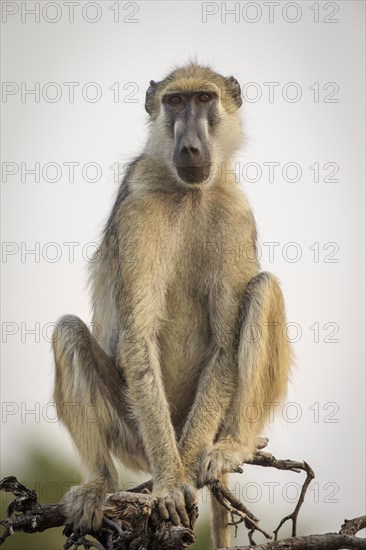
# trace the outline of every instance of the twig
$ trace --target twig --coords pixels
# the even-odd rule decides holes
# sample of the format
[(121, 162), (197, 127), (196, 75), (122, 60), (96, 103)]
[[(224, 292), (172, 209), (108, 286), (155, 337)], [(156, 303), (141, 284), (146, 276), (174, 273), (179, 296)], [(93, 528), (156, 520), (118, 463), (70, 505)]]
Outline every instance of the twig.
[[(267, 445), (268, 439), (262, 438), (258, 446), (258, 450), (252, 459), (245, 462), (249, 464), (265, 467), (272, 467), (276, 469), (290, 471), (298, 473), (302, 471), (306, 472), (306, 478), (303, 484), (299, 499), (293, 512), (281, 520), (280, 524), (274, 531), (274, 539), (277, 540), (279, 530), (286, 521), (292, 520), (292, 537), (296, 536), (298, 515), (305, 498), (308, 487), (314, 477), (314, 473), (310, 466), (305, 462), (289, 460), (278, 460), (271, 454), (261, 450)], [(262, 533), (268, 539), (273, 538), (258, 525), (259, 519), (254, 516), (243, 503), (236, 499), (225, 485), (221, 483), (211, 484), (211, 491), (219, 502), (223, 506), (232, 514), (239, 515), (240, 521), (231, 523), (236, 526), (243, 521), (249, 530), (248, 535), (251, 545), (255, 545), (253, 534), (257, 531)]]
[(306, 493), (311, 482), (314, 479), (315, 475), (311, 467), (305, 461), (301, 462), (290, 460), (279, 460), (269, 453), (258, 451), (252, 460), (247, 462), (250, 464), (276, 468), (277, 469), (290, 471), (298, 473), (301, 471), (306, 471), (306, 477), (301, 490), (300, 496), (295, 508), (292, 513), (283, 518), (277, 527), (274, 531), (274, 538), (277, 542), (279, 530), (288, 521), (292, 520), (292, 537), (295, 537), (297, 533), (297, 523), (298, 515), (305, 498)]
[(210, 486), (211, 488), (211, 492), (220, 503), (228, 512), (241, 518), (239, 522), (233, 522), (234, 526), (241, 522), (244, 522), (247, 528), (254, 532), (255, 530), (261, 532), (267, 539), (271, 539), (271, 535), (265, 532), (258, 524), (258, 520), (243, 503), (234, 497), (226, 486), (220, 482), (216, 482)]

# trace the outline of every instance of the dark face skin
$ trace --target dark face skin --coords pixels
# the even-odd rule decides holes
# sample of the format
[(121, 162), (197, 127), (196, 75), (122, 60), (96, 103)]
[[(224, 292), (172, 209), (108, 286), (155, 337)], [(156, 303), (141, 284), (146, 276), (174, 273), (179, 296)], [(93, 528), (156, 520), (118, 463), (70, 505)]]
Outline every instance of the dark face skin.
[(200, 184), (209, 178), (211, 166), (211, 148), (208, 136), (218, 122), (218, 96), (216, 92), (210, 91), (195, 91), (193, 92), (171, 92), (164, 95), (162, 100), (166, 115), (168, 125), (174, 136), (174, 146), (172, 160), (178, 175), (183, 181), (189, 184)]

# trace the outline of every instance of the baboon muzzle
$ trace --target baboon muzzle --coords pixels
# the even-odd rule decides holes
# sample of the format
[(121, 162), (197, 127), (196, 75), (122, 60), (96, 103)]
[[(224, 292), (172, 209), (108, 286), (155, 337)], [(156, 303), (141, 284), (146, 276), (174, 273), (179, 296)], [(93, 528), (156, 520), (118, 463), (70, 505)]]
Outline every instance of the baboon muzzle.
[(191, 184), (203, 182), (209, 178), (211, 167), (211, 157), (208, 145), (207, 140), (199, 137), (196, 133), (191, 132), (187, 132), (180, 136), (177, 136), (173, 156), (173, 163), (176, 168), (178, 176), (184, 181)]

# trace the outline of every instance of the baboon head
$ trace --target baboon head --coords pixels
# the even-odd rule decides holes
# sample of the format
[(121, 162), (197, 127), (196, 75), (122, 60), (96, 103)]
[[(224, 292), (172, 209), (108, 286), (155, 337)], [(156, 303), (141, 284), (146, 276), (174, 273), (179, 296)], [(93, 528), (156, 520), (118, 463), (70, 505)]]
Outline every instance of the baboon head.
[(176, 69), (163, 80), (159, 82), (151, 80), (146, 95), (145, 109), (150, 116), (151, 130), (148, 148), (169, 164), (179, 181), (188, 184), (208, 183), (220, 162), (226, 161), (236, 151), (241, 141), (240, 121), (237, 112), (242, 103), (240, 85), (234, 77), (224, 77), (207, 68), (191, 63), (186, 66)]

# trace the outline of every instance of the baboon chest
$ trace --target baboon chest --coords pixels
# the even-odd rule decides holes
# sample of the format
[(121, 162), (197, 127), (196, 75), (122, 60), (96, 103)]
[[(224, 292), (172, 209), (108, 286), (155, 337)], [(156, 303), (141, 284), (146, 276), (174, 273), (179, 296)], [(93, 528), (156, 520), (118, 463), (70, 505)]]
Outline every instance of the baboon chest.
[[(245, 277), (241, 264), (240, 252), (244, 243), (243, 235), (233, 236), (236, 230), (221, 220), (221, 225), (198, 216), (182, 224), (178, 233), (181, 240), (179, 245), (170, 246), (172, 268), (170, 277), (167, 282), (165, 296), (164, 313), (159, 322), (159, 347), (164, 384), (168, 398), (172, 408), (172, 417), (175, 425), (179, 424), (180, 419), (189, 411), (200, 374), (210, 357), (214, 346), (213, 323), (217, 323), (218, 304), (214, 301), (220, 299), (220, 288), (224, 292), (244, 293)], [(225, 312), (221, 310), (222, 316), (225, 320)]]
[(200, 373), (210, 357), (211, 334), (209, 289), (211, 273), (207, 272), (207, 268), (202, 258), (202, 251), (200, 243), (187, 243), (176, 260), (175, 269), (167, 283), (163, 315), (159, 322), (158, 340), (159, 344), (160, 362), (166, 394), (170, 406), (173, 425), (179, 431), (193, 403)]

